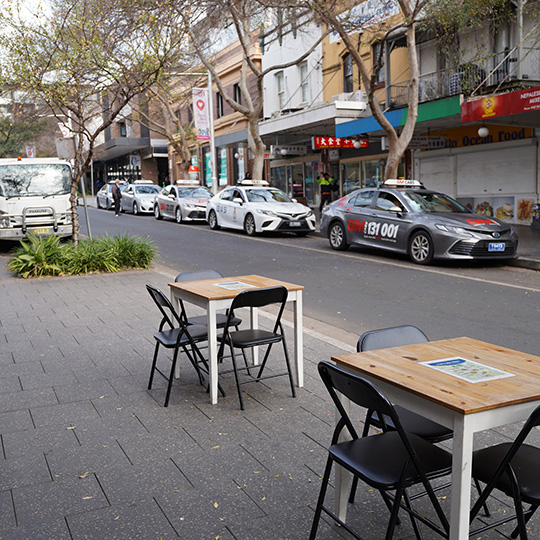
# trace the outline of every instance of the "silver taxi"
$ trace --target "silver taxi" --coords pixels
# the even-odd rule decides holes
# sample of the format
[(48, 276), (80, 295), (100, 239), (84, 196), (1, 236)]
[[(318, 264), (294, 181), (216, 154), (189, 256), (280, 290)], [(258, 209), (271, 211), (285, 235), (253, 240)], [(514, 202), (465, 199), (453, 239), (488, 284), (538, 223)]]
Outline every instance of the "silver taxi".
[(137, 180), (134, 183), (129, 185), (122, 191), (121, 206), (121, 210), (124, 212), (131, 212), (135, 215), (145, 213), (152, 213), (154, 205), (154, 198), (162, 189), (151, 181)]
[(321, 217), (321, 235), (328, 237), (332, 249), (345, 250), (352, 244), (407, 254), (415, 264), (428, 264), (434, 259), (508, 259), (516, 256), (518, 237), (512, 226), (495, 218), (472, 213), (469, 209), (445, 194), (425, 189), (417, 180), (386, 180), (382, 187), (357, 190), (325, 207)]
[(188, 181), (180, 181), (175, 185), (166, 186), (154, 199), (154, 215), (156, 219), (160, 220), (164, 217), (175, 219), (176, 223), (181, 223), (185, 221), (204, 221), (206, 218), (206, 205), (208, 201), (213, 195), (210, 190), (196, 183)]
[[(97, 193), (96, 198), (97, 204), (97, 208), (102, 208), (110, 210), (114, 207), (114, 202), (112, 194), (112, 189), (116, 182), (117, 181), (110, 181), (101, 188)], [(128, 186), (127, 182), (120, 182), (119, 187), (122, 192)]]

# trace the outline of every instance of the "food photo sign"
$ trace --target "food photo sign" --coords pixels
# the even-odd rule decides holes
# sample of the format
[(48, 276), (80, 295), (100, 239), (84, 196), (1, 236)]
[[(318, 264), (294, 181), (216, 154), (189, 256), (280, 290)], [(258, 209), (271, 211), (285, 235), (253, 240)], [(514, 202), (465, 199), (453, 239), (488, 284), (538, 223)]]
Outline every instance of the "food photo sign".
[(457, 199), (472, 212), (488, 217), (494, 217), (502, 221), (515, 223), (530, 224), (532, 219), (532, 212), (535, 201), (533, 198), (525, 197), (503, 196), (501, 197), (487, 197), (461, 198)]

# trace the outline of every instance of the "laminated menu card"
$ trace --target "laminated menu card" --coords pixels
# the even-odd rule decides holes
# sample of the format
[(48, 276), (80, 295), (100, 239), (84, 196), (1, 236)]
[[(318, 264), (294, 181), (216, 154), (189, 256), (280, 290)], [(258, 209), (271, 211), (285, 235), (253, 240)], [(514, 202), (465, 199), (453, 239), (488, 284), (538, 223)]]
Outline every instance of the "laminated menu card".
[(484, 382), (514, 376), (514, 374), (460, 357), (450, 358), (421, 362), (421, 364), (469, 382), (473, 383)]

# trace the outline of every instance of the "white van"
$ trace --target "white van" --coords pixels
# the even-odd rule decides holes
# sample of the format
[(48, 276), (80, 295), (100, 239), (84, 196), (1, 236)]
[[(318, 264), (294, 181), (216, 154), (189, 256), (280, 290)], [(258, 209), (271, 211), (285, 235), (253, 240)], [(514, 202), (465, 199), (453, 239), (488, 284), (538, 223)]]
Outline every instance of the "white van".
[(25, 237), (28, 232), (42, 236), (53, 234), (60, 236), (72, 236), (72, 216), (69, 198), (72, 179), (72, 170), (69, 162), (55, 158), (21, 158), (11, 159), (0, 159), (0, 240), (17, 240)]

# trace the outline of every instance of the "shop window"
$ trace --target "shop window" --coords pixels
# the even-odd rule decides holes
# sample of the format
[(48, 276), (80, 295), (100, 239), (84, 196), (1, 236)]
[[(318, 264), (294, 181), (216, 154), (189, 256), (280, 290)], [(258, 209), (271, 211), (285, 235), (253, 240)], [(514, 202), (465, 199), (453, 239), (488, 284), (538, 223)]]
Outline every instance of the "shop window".
[(127, 127), (125, 122), (121, 122), (119, 123), (120, 133), (120, 137), (127, 137)]
[(344, 92), (348, 93), (354, 91), (353, 68), (352, 54), (348, 53), (343, 59), (344, 86)]

